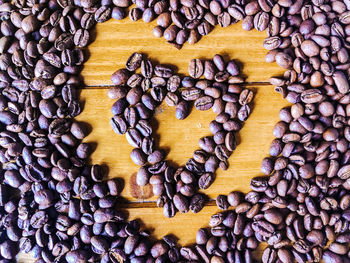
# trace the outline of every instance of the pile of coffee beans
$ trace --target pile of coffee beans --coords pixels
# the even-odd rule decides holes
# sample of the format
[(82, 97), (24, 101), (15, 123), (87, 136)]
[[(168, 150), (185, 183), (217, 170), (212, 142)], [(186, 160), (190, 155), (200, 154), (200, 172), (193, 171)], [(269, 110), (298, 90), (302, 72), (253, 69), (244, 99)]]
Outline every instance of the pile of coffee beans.
[[(13, 262), (20, 251), (30, 253), (39, 262), (211, 262), (253, 262), (252, 253), (262, 241), (269, 245), (261, 257), (264, 263), (314, 262), (349, 263), (350, 223), (350, 107), (349, 81), (350, 77), (350, 0), (255, 0), (249, 1), (203, 0), (135, 1), (136, 6), (128, 14), (133, 21), (142, 17), (146, 23), (158, 17), (154, 33), (179, 48), (186, 42), (195, 43), (217, 24), (224, 27), (241, 20), (243, 29), (266, 30), (268, 35), (263, 44), (269, 51), (265, 61), (274, 62), (286, 70), (284, 76), (270, 79), (276, 90), (293, 105), (280, 111), (281, 120), (274, 129), (275, 138), (270, 149), (270, 156), (262, 161), (263, 176), (251, 180), (252, 191), (244, 195), (236, 192), (216, 198), (219, 209), (236, 208), (213, 216), (210, 222), (211, 230), (199, 230), (196, 247), (178, 247), (174, 238), (169, 235), (158, 241), (152, 241), (147, 232), (141, 230), (138, 221), (128, 222), (125, 215), (115, 209), (121, 185), (117, 180), (103, 180), (105, 173), (103, 167), (86, 163), (93, 148), (82, 140), (89, 132), (83, 124), (73, 120), (81, 111), (77, 89), (81, 83), (80, 73), (84, 60), (84, 49), (90, 43), (90, 31), (97, 22), (107, 21), (110, 17), (121, 19), (127, 15), (126, 9), (134, 3), (128, 0), (73, 0), (8, 1), (0, 0), (0, 215), (0, 262)], [(152, 63), (138, 54), (134, 54), (124, 69), (114, 75), (113, 80), (118, 87), (109, 92), (113, 98), (124, 98), (113, 106), (113, 127), (117, 132), (125, 131), (131, 143), (136, 144), (131, 158), (144, 167), (140, 169), (137, 182), (141, 185), (151, 183), (156, 193), (161, 194), (157, 204), (164, 207), (167, 216), (173, 216), (176, 211), (201, 210), (204, 196), (196, 191), (201, 187), (200, 178), (210, 186), (216, 167), (227, 168), (227, 159), (235, 147), (233, 131), (237, 131), (249, 114), (248, 102), (252, 93), (236, 85), (243, 81), (234, 62), (225, 63), (220, 56), (215, 56), (212, 61), (191, 60), (189, 77), (178, 77), (172, 69)], [(166, 166), (164, 151), (153, 149), (152, 129), (148, 122), (153, 110), (163, 100), (176, 107), (176, 116), (180, 119), (187, 117), (193, 103), (198, 110), (214, 109), (218, 115), (210, 127), (214, 136), (200, 139), (200, 148), (184, 167), (176, 169)], [(164, 169), (159, 177), (150, 172), (151, 168)], [(140, 67), (141, 74), (131, 74)]]
[[(119, 255), (116, 251), (129, 236), (139, 233), (139, 225), (135, 222), (126, 222), (123, 214), (115, 210), (116, 201), (121, 189), (120, 183), (114, 179), (103, 181), (104, 169), (98, 165), (88, 165), (86, 161), (93, 150), (89, 144), (81, 141), (90, 132), (83, 124), (73, 120), (81, 111), (76, 88), (82, 83), (79, 75), (84, 59), (84, 53), (81, 48), (89, 42), (89, 30), (97, 21), (101, 22), (108, 18), (105, 13), (92, 7), (92, 3), (73, 4), (69, 1), (0, 1), (1, 26), (0, 51), (0, 188), (0, 262), (13, 262), (18, 252), (29, 253), (40, 262), (96, 262), (105, 254), (115, 262)], [(117, 236), (121, 238), (119, 242)]]
[[(151, 61), (141, 54), (134, 52), (126, 62), (126, 68), (117, 70), (112, 76), (112, 81), (116, 86), (108, 90), (108, 96), (112, 99), (117, 99), (112, 107), (112, 113), (111, 124), (114, 131), (119, 134), (125, 134), (130, 145), (134, 147), (131, 153), (131, 158), (134, 163), (141, 166), (137, 174), (136, 181), (139, 186), (152, 185), (154, 195), (158, 196), (157, 205), (163, 208), (165, 216), (170, 217), (175, 216), (176, 212), (186, 213), (190, 210), (196, 214), (204, 207), (206, 197), (197, 191), (207, 189), (214, 181), (216, 168), (220, 167), (225, 171), (228, 167), (227, 160), (236, 147), (236, 141), (234, 133), (239, 131), (251, 112), (249, 104), (253, 98), (253, 92), (238, 85), (243, 82), (237, 64), (232, 60), (226, 63), (221, 55), (215, 55), (213, 60), (202, 61), (198, 59), (191, 60), (189, 64), (189, 76), (183, 77), (176, 74), (172, 68), (162, 65), (153, 65)], [(175, 114), (177, 119), (182, 120), (188, 116), (193, 106), (198, 110), (203, 111), (211, 109), (217, 114), (216, 119), (211, 122), (209, 126), (213, 136), (204, 137), (199, 140), (200, 149), (196, 150), (185, 166), (173, 167), (167, 163), (165, 151), (155, 148), (151, 118), (155, 110), (164, 100), (170, 106), (176, 106)], [(135, 72), (140, 68), (140, 73)]]
[[(188, 250), (188, 254), (184, 257), (192, 262), (221, 263), (230, 262), (246, 262), (244, 263), (256, 262), (253, 256), (253, 252), (258, 248), (259, 242), (254, 235), (257, 228), (251, 219), (249, 213), (246, 214), (242, 212), (237, 213), (231, 209), (230, 211), (220, 212), (210, 217), (209, 224), (210, 228), (203, 228), (199, 229), (196, 235), (196, 245), (193, 247), (183, 247), (182, 250)], [(263, 261), (266, 262), (277, 262), (275, 261)]]

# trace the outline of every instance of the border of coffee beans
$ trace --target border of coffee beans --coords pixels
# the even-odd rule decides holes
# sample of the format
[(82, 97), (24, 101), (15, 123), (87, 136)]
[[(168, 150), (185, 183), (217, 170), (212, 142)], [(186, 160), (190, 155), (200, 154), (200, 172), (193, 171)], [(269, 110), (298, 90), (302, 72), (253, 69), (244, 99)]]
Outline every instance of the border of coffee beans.
[[(321, 0), (235, 1), (172, 0), (168, 1), (135, 1), (138, 8), (129, 13), (133, 20), (142, 12), (143, 21), (151, 21), (159, 12), (159, 26), (153, 32), (158, 36), (162, 35), (178, 48), (185, 42), (195, 43), (201, 35), (206, 35), (217, 22), (222, 26), (241, 20), (244, 29), (267, 30), (268, 35), (263, 44), (269, 51), (265, 61), (274, 62), (287, 70), (282, 78), (271, 78), (272, 84), (293, 106), (280, 112), (281, 122), (276, 125), (274, 132), (276, 137), (270, 149), (271, 157), (263, 161), (262, 172), (271, 176), (251, 180), (252, 194), (248, 193), (241, 203), (233, 202), (235, 194), (217, 198), (218, 207), (224, 208), (237, 203), (235, 213), (229, 212), (236, 220), (226, 219), (226, 213), (215, 215), (205, 249), (178, 248), (171, 237), (152, 243), (136, 221), (127, 222), (123, 215), (114, 209), (115, 198), (121, 191), (117, 180), (103, 181), (103, 169), (97, 165), (89, 166), (84, 163), (91, 152), (89, 144), (81, 143), (87, 132), (82, 125), (72, 119), (81, 112), (75, 88), (81, 84), (79, 76), (85, 53), (80, 49), (90, 42), (89, 30), (98, 22), (104, 22), (112, 16), (118, 18), (123, 17), (123, 11), (131, 2), (114, 1), (115, 8), (110, 0), (76, 0), (72, 1), (60, 0), (25, 1), (17, 0), (12, 2), (1, 1), (0, 76), (1, 169), (0, 200), (1, 229), (0, 258), (1, 262), (11, 262), (19, 251), (29, 252), (40, 262), (95, 262), (170, 262), (202, 261), (209, 262), (251, 262), (250, 249), (255, 247), (254, 240), (266, 242), (271, 246), (263, 252), (262, 262), (320, 261), (331, 262), (349, 262), (350, 181), (349, 148), (349, 62), (350, 2)], [(252, 216), (247, 223), (247, 233), (238, 218)], [(281, 215), (282, 223), (277, 225)]]
[[(218, 167), (224, 170), (228, 168), (228, 158), (236, 148), (236, 141), (234, 133), (239, 131), (250, 114), (250, 108), (249, 104), (253, 98), (253, 92), (240, 86), (243, 80), (239, 75), (239, 69), (234, 61), (230, 61), (226, 64), (222, 56), (216, 54), (212, 60), (203, 61), (194, 58), (189, 64), (189, 76), (182, 77), (176, 74), (169, 66), (155, 65), (141, 54), (134, 52), (126, 62), (126, 68), (118, 69), (112, 76), (112, 81), (116, 86), (108, 90), (108, 96), (112, 99), (117, 99), (112, 107), (111, 127), (118, 134), (125, 134), (128, 143), (135, 148), (131, 151), (131, 158), (134, 163), (141, 166), (136, 177), (136, 181), (139, 186), (152, 185), (154, 195), (159, 196), (156, 205), (163, 208), (166, 217), (174, 217), (177, 211), (185, 213), (190, 210), (195, 213), (199, 212), (204, 206), (207, 198), (197, 190), (206, 190), (214, 182), (215, 172)], [(213, 136), (207, 136), (199, 140), (200, 149), (195, 151), (193, 155), (184, 166), (177, 167), (169, 166), (165, 159), (166, 154), (163, 150), (155, 149), (151, 119), (156, 109), (164, 100), (168, 105), (176, 107), (175, 114), (177, 119), (182, 120), (188, 116), (193, 106), (198, 110), (203, 111), (211, 109), (218, 116), (208, 125)], [(135, 73), (139, 68), (141, 73)], [(203, 75), (204, 79), (200, 79)]]

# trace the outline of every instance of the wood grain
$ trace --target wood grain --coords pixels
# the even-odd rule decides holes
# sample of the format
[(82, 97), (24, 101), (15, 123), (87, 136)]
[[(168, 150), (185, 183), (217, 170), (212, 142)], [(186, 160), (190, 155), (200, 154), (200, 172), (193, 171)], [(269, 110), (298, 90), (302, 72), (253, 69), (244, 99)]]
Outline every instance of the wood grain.
[(105, 23), (97, 25), (96, 35), (96, 39), (89, 47), (90, 56), (88, 60), (84, 65), (83, 75), (86, 84), (90, 86), (111, 85), (110, 77), (113, 72), (120, 68), (125, 67), (125, 62), (132, 52), (136, 51), (145, 53), (152, 59), (161, 63), (170, 64), (177, 66), (180, 74), (187, 74), (188, 64), (191, 59), (196, 58), (210, 59), (216, 54), (221, 54), (228, 58), (235, 59), (244, 64), (243, 73), (247, 77), (246, 81), (251, 82), (266, 82), (271, 76), (283, 73), (282, 69), (278, 67), (276, 63), (270, 64), (265, 63), (265, 55), (267, 51), (263, 48), (262, 43), (267, 33), (254, 30), (249, 32), (241, 30), (241, 23), (234, 24), (227, 28), (216, 27), (210, 34), (202, 38), (197, 44), (193, 45), (185, 44), (181, 50), (178, 50), (166, 42), (164, 38), (158, 39), (153, 36), (152, 29), (156, 23), (133, 22), (128, 19), (120, 21), (112, 19)]
[[(257, 31), (247, 32), (242, 30), (240, 23), (223, 29), (216, 27), (211, 34), (205, 37), (196, 45), (185, 45), (180, 51), (166, 43), (164, 39), (156, 39), (152, 34), (152, 30), (155, 23), (132, 22), (126, 19), (121, 21), (111, 20), (103, 24), (99, 24), (94, 32), (96, 40), (88, 47), (89, 57), (85, 64), (82, 75), (87, 86), (81, 93), (81, 98), (84, 102), (84, 109), (78, 120), (88, 123), (92, 131), (84, 141), (93, 142), (96, 147), (90, 162), (104, 164), (109, 167), (109, 178), (118, 177), (124, 179), (125, 185), (122, 195), (123, 210), (127, 212), (131, 219), (141, 219), (143, 223), (143, 228), (150, 230), (153, 237), (159, 238), (171, 232), (179, 238), (180, 244), (185, 245), (194, 242), (196, 230), (203, 226), (207, 226), (210, 216), (219, 210), (214, 206), (207, 206), (198, 214), (178, 214), (175, 218), (167, 219), (163, 216), (162, 210), (155, 207), (155, 197), (150, 197), (150, 189), (146, 187), (141, 189), (136, 187), (133, 179), (138, 167), (130, 159), (129, 155), (132, 147), (128, 145), (124, 136), (114, 134), (109, 125), (109, 120), (111, 116), (110, 109), (113, 102), (107, 98), (107, 91), (106, 87), (111, 85), (110, 76), (115, 70), (124, 66), (126, 60), (133, 51), (145, 52), (154, 61), (177, 66), (179, 74), (187, 74), (188, 62), (193, 58), (209, 59), (218, 53), (223, 54), (226, 58), (237, 59), (244, 66), (243, 71), (250, 88), (255, 91), (254, 107), (251, 115), (237, 137), (240, 143), (236, 150), (229, 160), (230, 168), (226, 171), (218, 171), (214, 184), (205, 192), (211, 198), (215, 198), (219, 194), (228, 194), (231, 190), (249, 191), (249, 182), (251, 178), (260, 174), (260, 162), (268, 153), (270, 143), (273, 138), (272, 133), (273, 126), (278, 120), (279, 109), (289, 104), (273, 91), (273, 87), (265, 84), (269, 77), (284, 73), (276, 64), (267, 64), (264, 59), (266, 51), (261, 45), (266, 33)], [(194, 110), (186, 120), (180, 121), (175, 118), (174, 109), (162, 104), (155, 115), (156, 134), (160, 147), (169, 150), (167, 159), (178, 165), (183, 165), (198, 147), (198, 138), (211, 134), (208, 128), (209, 122), (216, 116), (211, 111), (201, 112)], [(34, 262), (30, 255), (21, 254), (18, 258), (18, 262)]]

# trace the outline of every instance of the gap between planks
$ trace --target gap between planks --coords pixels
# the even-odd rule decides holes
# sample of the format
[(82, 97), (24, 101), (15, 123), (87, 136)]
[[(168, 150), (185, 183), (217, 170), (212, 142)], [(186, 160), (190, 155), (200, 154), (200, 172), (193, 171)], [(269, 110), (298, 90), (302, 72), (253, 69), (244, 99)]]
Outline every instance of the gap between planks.
[[(105, 85), (84, 85), (78, 89), (108, 89), (115, 86), (116, 85), (107, 84)], [(271, 86), (271, 84), (270, 82), (266, 82), (262, 81), (263, 82), (248, 82), (240, 83), (240, 85), (245, 86), (253, 86), (257, 85), (264, 86)]]
[[(158, 208), (156, 204), (156, 201), (125, 201), (127, 202), (123, 202), (117, 203), (117, 208), (125, 208), (129, 209), (138, 208)], [(216, 206), (216, 204), (215, 200), (211, 199), (204, 205), (207, 206)]]

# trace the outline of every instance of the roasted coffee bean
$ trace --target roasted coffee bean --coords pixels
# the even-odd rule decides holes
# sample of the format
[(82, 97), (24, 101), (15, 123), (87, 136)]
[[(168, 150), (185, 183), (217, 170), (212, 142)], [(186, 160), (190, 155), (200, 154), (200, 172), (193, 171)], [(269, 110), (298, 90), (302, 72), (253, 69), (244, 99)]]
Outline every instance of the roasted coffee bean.
[(225, 210), (228, 209), (228, 208), (230, 204), (228, 202), (227, 197), (223, 195), (219, 195), (216, 199), (216, 204), (221, 210)]
[(186, 118), (189, 115), (190, 111), (188, 102), (184, 101), (180, 101), (176, 106), (175, 115), (177, 119), (182, 120)]
[(126, 63), (126, 68), (130, 71), (134, 71), (140, 68), (142, 60), (142, 54), (135, 52), (129, 57)]
[(38, 211), (31, 217), (30, 222), (31, 226), (34, 228), (40, 228), (44, 226), (44, 225), (48, 220), (48, 215), (43, 211)]
[(176, 213), (176, 209), (173, 203), (174, 202), (168, 201), (170, 202), (165, 203), (163, 208), (164, 214), (165, 216), (169, 218), (174, 217)]
[(201, 90), (198, 89), (193, 87), (188, 88), (184, 89), (181, 93), (182, 98), (187, 101), (193, 101), (199, 99), (201, 95)]
[(142, 166), (143, 165), (147, 162), (147, 158), (145, 154), (140, 149), (136, 148), (137, 149), (132, 150), (131, 155), (130, 153), (131, 158), (135, 164)]
[(183, 213), (187, 212), (189, 208), (189, 204), (187, 198), (180, 194), (175, 194), (173, 198), (173, 202), (177, 210), (178, 210), (182, 213)]
[(205, 111), (203, 110), (208, 110), (213, 107), (214, 102), (212, 97), (207, 96), (203, 96), (195, 100), (195, 106), (198, 110)]
[(242, 201), (242, 193), (238, 192), (232, 192), (228, 195), (227, 200), (230, 205), (230, 206), (235, 207), (241, 203)]
[(189, 75), (194, 78), (200, 78), (202, 75), (204, 71), (204, 67), (202, 61), (198, 59), (192, 59), (189, 65)]
[(126, 133), (127, 129), (127, 125), (123, 118), (122, 118), (118, 116), (113, 116), (115, 117), (111, 118), (110, 123), (112, 127), (113, 131), (119, 134), (123, 134)]
[(211, 173), (205, 173), (199, 178), (198, 183), (198, 185), (200, 189), (205, 189), (209, 188), (209, 187), (214, 181), (214, 175)]
[(122, 69), (117, 71), (112, 75), (111, 79), (114, 84), (118, 86), (118, 85), (122, 85), (126, 83), (129, 76), (129, 74), (127, 70), (126, 69)]
[(205, 197), (201, 194), (197, 194), (191, 197), (189, 208), (194, 213), (199, 213), (197, 212), (201, 211), (205, 204)]

